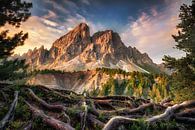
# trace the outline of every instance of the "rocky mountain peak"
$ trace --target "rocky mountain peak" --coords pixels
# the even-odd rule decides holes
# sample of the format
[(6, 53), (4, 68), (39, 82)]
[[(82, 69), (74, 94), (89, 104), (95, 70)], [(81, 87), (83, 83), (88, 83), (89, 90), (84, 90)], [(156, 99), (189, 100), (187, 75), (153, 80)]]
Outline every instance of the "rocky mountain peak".
[(55, 47), (64, 46), (68, 46), (66, 45), (77, 43), (83, 41), (82, 43), (89, 41), (90, 37), (90, 31), (88, 25), (84, 23), (81, 23), (72, 30), (65, 35), (61, 37), (57, 40), (54, 42), (53, 46)]
[(107, 30), (103, 31), (100, 31), (96, 33), (92, 36), (92, 42), (96, 44), (102, 45), (106, 45), (106, 44), (116, 48), (119, 47), (124, 46), (123, 42), (122, 42), (120, 37), (118, 33), (114, 32), (111, 30)]
[(140, 68), (146, 65), (158, 69), (158, 67), (152, 61), (147, 54), (143, 54), (135, 48), (125, 46), (120, 37), (119, 34), (111, 30), (100, 31), (95, 33), (90, 37), (90, 29), (86, 23), (81, 23), (66, 34), (55, 41), (50, 49), (51, 50), (47, 50), (42, 46), (41, 48), (30, 51), (24, 55), (24, 56), (31, 65), (42, 69), (46, 68), (49, 69), (57, 69), (71, 71), (84, 70), (97, 68), (102, 67), (119, 68), (128, 71), (138, 71), (147, 72)]
[(88, 25), (84, 23), (81, 23), (72, 30), (63, 36), (56, 40), (53, 44), (52, 48), (50, 50), (51, 56), (53, 59), (58, 58), (58, 60), (63, 59), (65, 61), (67, 61), (75, 57), (80, 54), (89, 43), (91, 43), (90, 32)]

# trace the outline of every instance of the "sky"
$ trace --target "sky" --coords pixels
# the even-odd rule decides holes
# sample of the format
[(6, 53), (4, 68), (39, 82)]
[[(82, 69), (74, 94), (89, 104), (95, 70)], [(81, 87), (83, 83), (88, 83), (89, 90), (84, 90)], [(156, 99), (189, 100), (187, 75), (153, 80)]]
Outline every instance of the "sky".
[(14, 28), (8, 25), (5, 26), (1, 29), (11, 29), (10, 33), (14, 33), (20, 31), (18, 30), (23, 30), (24, 32), (28, 32), (29, 36), (24, 45), (15, 49), (15, 54), (21, 54), (26, 52), (30, 49), (38, 48), (44, 44), (44, 47), (49, 49), (54, 41), (72, 29), (81, 22), (85, 22), (89, 25), (91, 36), (94, 32), (110, 29), (119, 33), (120, 36), (125, 45), (135, 47), (143, 53), (147, 53), (152, 59), (155, 63), (161, 63), (164, 55), (170, 55), (176, 57), (181, 57), (184, 53), (173, 48), (176, 43), (174, 41), (171, 35), (177, 33), (176, 26), (179, 21), (178, 15), (180, 6), (184, 3), (186, 4), (190, 4), (192, 0), (26, 0), (32, 2), (33, 6), (31, 10), (32, 16), (18, 29)]

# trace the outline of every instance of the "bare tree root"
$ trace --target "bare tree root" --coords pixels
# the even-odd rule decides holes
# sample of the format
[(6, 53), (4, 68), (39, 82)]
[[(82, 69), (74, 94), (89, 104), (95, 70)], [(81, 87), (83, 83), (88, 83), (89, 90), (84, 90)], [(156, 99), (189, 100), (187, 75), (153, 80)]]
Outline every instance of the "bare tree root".
[(105, 125), (103, 129), (104, 130), (115, 130), (121, 125), (125, 125), (134, 123), (139, 121), (136, 119), (128, 118), (121, 116), (116, 116), (112, 118), (111, 118)]
[(94, 128), (98, 128), (97, 127), (102, 129), (103, 128), (105, 124), (99, 120), (95, 118), (97, 117), (91, 114), (88, 114), (87, 118), (87, 122)]
[(159, 103), (162, 105), (172, 102), (171, 101), (173, 100), (170, 98), (166, 98)]
[(48, 109), (54, 111), (52, 110), (61, 111), (65, 111), (66, 109), (64, 106), (59, 104), (60, 105), (51, 105), (49, 104), (45, 101), (37, 96), (36, 95), (31, 89), (28, 89), (30, 96), (44, 107)]
[(7, 102), (7, 98), (4, 92), (2, 91), (0, 91), (1, 94), (5, 102)]
[(82, 114), (81, 120), (82, 119), (81, 121), (82, 129), (83, 130), (85, 130), (86, 126), (86, 122), (88, 113), (88, 104), (87, 106), (85, 99), (83, 103), (84, 111)]
[(93, 101), (92, 100), (88, 100), (89, 103), (88, 103), (90, 107), (88, 110), (89, 112), (97, 116), (99, 116), (99, 114), (98, 110), (97, 110), (95, 105)]
[(132, 105), (133, 104), (128, 101), (114, 100), (109, 99), (107, 100), (94, 100), (95, 105), (96, 104), (100, 103), (100, 104), (104, 103), (102, 104), (111, 104), (109, 105), (116, 106), (125, 107), (132, 108), (136, 106)]
[(181, 118), (181, 116), (186, 117), (195, 117), (195, 108), (190, 108), (192, 109), (187, 109), (183, 111), (176, 114), (176, 116), (180, 116)]
[(0, 122), (0, 129), (5, 129), (6, 125), (10, 123), (9, 122), (13, 119), (15, 111), (18, 101), (18, 93), (20, 92), (16, 91), (15, 90), (14, 97), (15, 97), (10, 107), (8, 112), (5, 116)]
[(31, 105), (26, 101), (25, 102), (29, 107), (34, 116), (38, 118), (39, 117), (41, 118), (43, 122), (55, 129), (58, 130), (73, 130), (75, 129), (71, 126), (70, 125), (70, 124), (62, 122), (61, 121), (54, 118), (45, 114), (43, 111), (36, 108)]
[(94, 101), (95, 106), (99, 107), (101, 109), (111, 110), (115, 110), (115, 107), (111, 105), (111, 103), (109, 101), (105, 100), (96, 100), (98, 101)]
[(30, 122), (27, 124), (26, 125), (23, 129), (24, 130), (31, 130), (32, 126), (32, 122)]
[(51, 90), (54, 90), (60, 92), (64, 92), (66, 94), (72, 95), (73, 94), (77, 96), (84, 96), (81, 94), (79, 94), (71, 90), (65, 89), (61, 89), (51, 88)]
[[(173, 119), (171, 118), (175, 118), (176, 120), (176, 121), (184, 123), (195, 123), (195, 118), (185, 117), (183, 117), (175, 116), (178, 111), (182, 109), (185, 109), (191, 107), (195, 107), (195, 100), (190, 100), (192, 101), (186, 101), (180, 104), (177, 104), (171, 107), (168, 107), (165, 111), (165, 112), (159, 115), (154, 116), (145, 120), (145, 122), (152, 125), (153, 123), (158, 122), (164, 120), (168, 120), (166, 121)], [(105, 124), (105, 125), (103, 129), (104, 130), (110, 130), (118, 128), (120, 125), (124, 125), (129, 124), (136, 122), (138, 122), (138, 120), (136, 119), (128, 118), (121, 116), (116, 116), (112, 118)], [(187, 111), (190, 112), (194, 113), (193, 108), (191, 111)], [(136, 111), (138, 110), (133, 110)]]
[(176, 116), (174, 117), (175, 121), (182, 123), (191, 124), (195, 124), (195, 118), (186, 117), (182, 117)]
[(170, 107), (167, 108), (163, 114), (158, 115), (148, 119), (146, 120), (150, 123), (156, 122), (162, 120), (168, 120), (172, 117), (173, 117), (176, 112), (182, 109), (184, 109), (190, 107), (195, 107), (195, 100), (190, 100), (192, 101), (186, 101), (180, 104), (175, 104), (174, 106)]
[(89, 97), (90, 99), (99, 100), (110, 100), (108, 99), (115, 100), (120, 100), (124, 101), (127, 100), (134, 101), (135, 98), (133, 97), (127, 96), (123, 96), (119, 95), (121, 96), (105, 96), (93, 97)]
[(120, 110), (108, 111), (103, 112), (105, 111), (102, 112), (102, 113), (111, 115), (115, 114), (116, 115), (129, 115), (138, 113), (142, 113), (147, 109), (155, 107), (154, 106), (154, 104), (152, 103), (147, 103), (149, 104), (144, 104), (139, 106), (139, 107), (131, 109), (127, 108), (119, 109)]

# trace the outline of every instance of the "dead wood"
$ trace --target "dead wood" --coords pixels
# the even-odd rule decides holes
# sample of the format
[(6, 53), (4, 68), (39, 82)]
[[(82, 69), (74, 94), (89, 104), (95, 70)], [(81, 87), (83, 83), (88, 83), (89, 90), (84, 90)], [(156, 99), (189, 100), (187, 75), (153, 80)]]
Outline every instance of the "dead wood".
[(174, 106), (170, 107), (167, 108), (164, 113), (161, 114), (150, 118), (146, 120), (150, 123), (157, 122), (157, 121), (164, 120), (168, 120), (172, 117), (173, 117), (175, 113), (181, 109), (184, 109), (190, 107), (195, 107), (195, 100), (189, 100), (191, 101), (186, 101), (180, 104), (175, 104)]
[(88, 124), (90, 124), (93, 128), (97, 128), (97, 127), (102, 129), (103, 128), (105, 124), (99, 120), (95, 118), (97, 117), (91, 114), (88, 114), (87, 119)]
[(0, 122), (0, 129), (5, 129), (6, 125), (8, 125), (10, 123), (14, 116), (15, 111), (18, 101), (18, 93), (20, 92), (16, 91), (15, 90), (14, 97), (15, 97), (12, 103), (11, 104), (11, 105), (8, 112), (5, 116)]
[(113, 106), (124, 107), (132, 108), (136, 106), (134, 106), (128, 101), (114, 100), (109, 99), (107, 100), (94, 100), (94, 101), (97, 105), (98, 103), (102, 104), (100, 103), (109, 104)]
[(111, 105), (112, 104), (105, 100), (97, 100), (99, 101), (94, 101), (95, 106), (100, 109), (105, 110), (115, 110), (115, 107)]
[(101, 113), (112, 115), (114, 114), (115, 115), (129, 115), (139, 113), (144, 113), (145, 110), (151, 108), (155, 107), (154, 106), (154, 104), (152, 103), (147, 103), (149, 104), (144, 104), (139, 106), (139, 107), (131, 109), (127, 108), (124, 108), (112, 111), (106, 111)]
[(119, 126), (123, 125), (132, 124), (138, 122), (138, 120), (136, 119), (128, 118), (121, 116), (116, 116), (112, 118), (105, 124), (105, 125), (103, 129), (104, 130), (116, 130)]
[(7, 98), (6, 94), (2, 91), (0, 91), (1, 94), (5, 102), (7, 102)]
[(117, 95), (115, 96), (105, 96), (93, 97), (89, 97), (90, 99), (99, 100), (110, 100), (108, 99), (115, 100), (120, 100), (124, 101), (127, 100), (134, 101), (134, 97), (126, 96), (120, 96), (122, 95), (118, 96)]
[(44, 123), (45, 123), (49, 126), (50, 126), (55, 129), (58, 130), (73, 130), (75, 129), (71, 126), (70, 125), (70, 124), (62, 122), (61, 121), (54, 118), (45, 114), (43, 111), (36, 108), (30, 104), (26, 101), (25, 102), (29, 107), (31, 111), (36, 118), (40, 117)]
[(195, 118), (188, 117), (184, 117), (176, 116), (174, 118), (176, 122), (184, 123), (189, 124), (195, 124)]
[(54, 111), (65, 111), (66, 109), (64, 106), (59, 104), (60, 105), (53, 105), (49, 104), (45, 101), (37, 96), (36, 95), (31, 89), (28, 89), (30, 96), (35, 100), (41, 105), (47, 109)]
[(86, 101), (83, 102), (84, 112), (82, 113), (81, 122), (81, 126), (82, 128), (80, 129), (85, 130), (86, 128), (86, 123), (88, 112), (88, 104), (87, 106)]
[[(151, 124), (151, 125), (156, 122), (164, 120), (168, 121), (173, 118), (177, 119), (175, 120), (183, 123), (195, 123), (195, 118), (185, 117), (183, 117), (175, 116), (176, 112), (177, 112), (182, 109), (185, 109), (191, 107), (195, 107), (195, 100), (189, 100), (191, 101), (186, 101), (180, 104), (177, 104), (171, 107), (168, 107), (165, 111), (165, 112), (159, 115), (154, 116), (145, 120), (145, 122)], [(116, 116), (112, 118), (105, 124), (105, 125), (103, 129), (104, 130), (110, 130), (118, 128), (119, 124), (120, 125), (130, 124), (134, 122), (138, 122), (138, 120), (130, 118), (128, 118), (121, 116)], [(135, 111), (137, 111), (136, 109)]]
[(195, 108), (190, 108), (192, 109), (185, 109), (185, 110), (180, 112), (175, 115), (178, 116), (183, 117), (181, 116), (186, 117), (195, 117)]
[(24, 130), (31, 130), (32, 128), (32, 122), (30, 122), (27, 124), (26, 125), (23, 129)]
[(173, 100), (170, 98), (166, 98), (159, 103), (162, 105), (172, 102), (171, 101)]

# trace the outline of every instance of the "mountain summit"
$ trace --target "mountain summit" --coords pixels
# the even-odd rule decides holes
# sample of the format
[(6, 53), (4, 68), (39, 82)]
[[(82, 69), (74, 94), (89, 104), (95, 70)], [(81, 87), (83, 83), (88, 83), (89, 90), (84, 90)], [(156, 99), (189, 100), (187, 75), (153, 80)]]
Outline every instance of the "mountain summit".
[(122, 41), (118, 33), (111, 31), (113, 30), (108, 30), (96, 32), (93, 36), (90, 36), (90, 29), (86, 23), (81, 23), (69, 32), (55, 41), (52, 46), (49, 50), (44, 49), (43, 45), (40, 49), (35, 48), (34, 50), (30, 50), (21, 57), (26, 59), (27, 63), (29, 63), (32, 69), (52, 69), (70, 71), (79, 71), (83, 70), (99, 68), (103, 67), (110, 68), (119, 68), (126, 71), (130, 72), (132, 71), (151, 72), (151, 70), (160, 71), (157, 65), (154, 63), (152, 61), (146, 53), (142, 54), (135, 48), (130, 47), (132, 46), (126, 47)]

